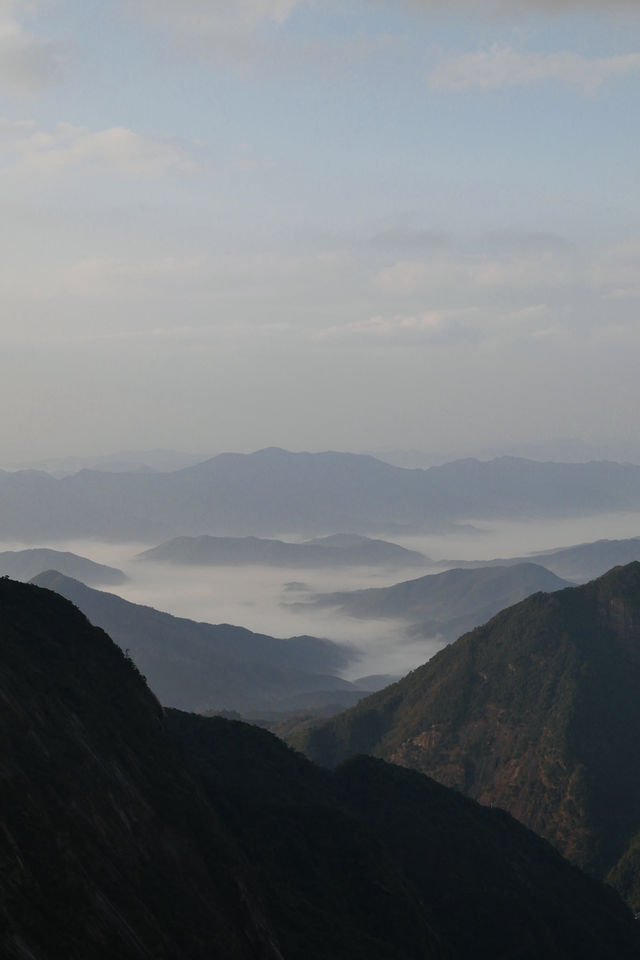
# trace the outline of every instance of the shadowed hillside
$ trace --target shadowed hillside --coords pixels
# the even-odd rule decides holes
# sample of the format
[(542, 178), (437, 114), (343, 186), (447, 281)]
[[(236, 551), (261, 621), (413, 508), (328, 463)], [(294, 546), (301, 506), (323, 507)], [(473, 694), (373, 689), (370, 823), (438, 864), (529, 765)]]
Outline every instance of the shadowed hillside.
[(65, 600), (47, 590), (2, 579), (0, 583), (0, 724), (3, 758), (0, 906), (1, 951), (8, 960), (74, 960), (128, 958), (246, 960), (461, 960), (502, 956), (557, 960), (636, 957), (640, 945), (636, 923), (615, 895), (566, 863), (549, 846), (499, 810), (487, 810), (416, 773), (361, 757), (332, 775), (301, 758), (265, 731), (238, 723), (163, 710), (124, 653)]

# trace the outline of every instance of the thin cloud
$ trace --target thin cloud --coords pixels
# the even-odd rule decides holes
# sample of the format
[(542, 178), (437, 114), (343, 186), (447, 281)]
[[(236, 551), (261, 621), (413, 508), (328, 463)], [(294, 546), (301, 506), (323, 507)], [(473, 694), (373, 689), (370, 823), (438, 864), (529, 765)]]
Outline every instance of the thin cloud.
[(188, 173), (193, 169), (193, 162), (179, 145), (171, 142), (144, 136), (124, 127), (113, 127), (96, 131), (66, 123), (59, 123), (49, 130), (39, 128), (28, 122), (11, 122), (0, 119), (0, 169), (17, 171), (20, 176), (37, 174), (46, 177), (54, 176), (77, 170), (87, 170), (100, 173), (109, 173), (132, 179), (159, 177), (171, 172)]
[(499, 14), (511, 16), (521, 13), (536, 13), (561, 16), (568, 13), (579, 12), (599, 13), (608, 16), (614, 13), (630, 13), (636, 16), (640, 13), (637, 0), (600, 0), (481, 0), (480, 4), (477, 0), (410, 0), (411, 4), (426, 11), (439, 12), (446, 11), (452, 13), (457, 11), (481, 14)]
[(287, 21), (300, 4), (300, 0), (234, 0), (226, 3), (201, 0), (123, 0), (125, 10), (131, 15), (169, 34), (178, 45), (192, 48), (221, 60), (249, 61), (260, 57), (264, 53), (262, 35), (264, 31), (279, 27)]
[(436, 90), (463, 91), (474, 90), (487, 91), (534, 84), (549, 81), (558, 81), (576, 86), (591, 94), (609, 80), (640, 70), (640, 52), (589, 59), (570, 52), (547, 54), (521, 52), (512, 48), (494, 45), (490, 49), (468, 53), (455, 57), (443, 59), (431, 72), (428, 78), (429, 87)]
[(479, 342), (483, 337), (481, 329), (472, 322), (477, 312), (473, 309), (456, 311), (424, 311), (408, 314), (376, 315), (342, 325), (333, 325), (315, 332), (312, 338), (318, 341), (344, 341), (361, 344), (366, 342), (400, 346), (415, 345), (445, 346), (465, 342)]

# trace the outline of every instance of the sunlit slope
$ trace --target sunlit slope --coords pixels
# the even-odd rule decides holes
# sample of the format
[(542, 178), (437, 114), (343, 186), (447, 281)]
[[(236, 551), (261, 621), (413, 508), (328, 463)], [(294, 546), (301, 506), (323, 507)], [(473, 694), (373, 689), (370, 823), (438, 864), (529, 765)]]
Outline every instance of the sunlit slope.
[(362, 701), (358, 706), (304, 735), (304, 748), (310, 757), (331, 767), (356, 753), (370, 753), (421, 771), (487, 804), (499, 805), (549, 840), (573, 861), (604, 877), (627, 854), (627, 872), (615, 874), (623, 892), (637, 897), (638, 887), (627, 852), (640, 829), (640, 755), (636, 746), (640, 729), (640, 563), (616, 568), (595, 582), (549, 594), (539, 593), (498, 614), (489, 623), (468, 633), (400, 682)]

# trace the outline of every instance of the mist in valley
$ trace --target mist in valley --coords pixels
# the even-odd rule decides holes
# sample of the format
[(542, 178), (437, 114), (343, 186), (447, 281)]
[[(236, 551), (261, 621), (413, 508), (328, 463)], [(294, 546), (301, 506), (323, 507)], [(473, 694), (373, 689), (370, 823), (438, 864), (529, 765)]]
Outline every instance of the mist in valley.
[[(88, 540), (67, 540), (39, 544), (59, 550), (66, 550), (122, 570), (130, 578), (113, 592), (130, 601), (193, 620), (240, 625), (253, 631), (279, 637), (310, 635), (348, 644), (353, 650), (353, 661), (342, 673), (347, 680), (378, 674), (400, 676), (429, 659), (446, 644), (440, 637), (412, 640), (407, 637), (402, 622), (395, 620), (365, 620), (352, 618), (332, 609), (304, 606), (315, 594), (388, 586), (431, 573), (438, 573), (456, 561), (485, 560), (526, 555), (601, 539), (621, 539), (640, 535), (640, 511), (560, 520), (473, 522), (453, 534), (387, 538), (409, 549), (420, 551), (432, 562), (420, 570), (413, 567), (308, 568), (253, 566), (189, 566), (138, 560), (138, 554), (158, 544), (149, 542), (117, 543)], [(25, 545), (14, 541), (1, 543), (2, 549), (22, 549)]]

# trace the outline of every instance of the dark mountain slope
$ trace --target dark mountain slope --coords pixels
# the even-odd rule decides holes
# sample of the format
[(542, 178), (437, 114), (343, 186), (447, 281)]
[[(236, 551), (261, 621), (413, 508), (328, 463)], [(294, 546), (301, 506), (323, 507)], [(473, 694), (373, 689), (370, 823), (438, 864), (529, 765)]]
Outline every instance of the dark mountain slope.
[(349, 566), (426, 566), (429, 562), (425, 556), (392, 543), (355, 535), (337, 534), (331, 536), (298, 543), (252, 537), (237, 538), (204, 536), (175, 538), (140, 554), (137, 559), (179, 564), (204, 565), (234, 565), (257, 564), (271, 566), (285, 566), (307, 568)]
[(640, 829), (640, 757), (637, 746), (640, 719), (640, 563), (616, 569), (588, 585), (530, 597), (459, 640), (398, 683), (364, 700), (356, 707), (305, 735), (305, 752), (318, 761), (332, 766), (355, 753), (367, 752), (419, 770), (485, 803), (497, 804), (555, 844), (569, 858), (604, 877), (628, 851)]
[(216, 956), (249, 960), (254, 957), (279, 958), (246, 866), (227, 838), (214, 811), (176, 761), (174, 748), (165, 733), (162, 709), (130, 662), (102, 631), (92, 628), (78, 610), (53, 593), (3, 579), (0, 583), (1, 639), (0, 699), (2, 759), (0, 854), (3, 866), (0, 884), (0, 954), (16, 960), (70, 960), (165, 957), (210, 960), (214, 942)]
[(484, 622), (504, 608), (540, 590), (555, 591), (568, 585), (542, 566), (532, 563), (523, 563), (507, 567), (491, 566), (475, 569), (455, 569), (425, 576), (388, 587), (366, 589), (340, 593), (320, 594), (311, 603), (318, 606), (335, 606), (348, 615), (367, 619), (388, 618), (401, 619), (413, 624), (412, 635), (441, 636), (450, 640)]
[(16, 551), (0, 551), (0, 576), (6, 575), (12, 578), (26, 582), (38, 574), (54, 568), (66, 576), (77, 578), (90, 585), (116, 586), (125, 582), (127, 578), (121, 570), (100, 564), (73, 553), (44, 548), (35, 548)]
[(455, 960), (503, 957), (558, 960), (637, 957), (640, 944), (637, 925), (615, 895), (565, 863), (549, 846), (500, 811), (486, 809), (414, 773), (362, 758), (333, 775), (317, 768), (256, 727), (162, 710), (122, 651), (64, 600), (48, 591), (2, 579), (0, 583), (0, 724), (3, 764), (0, 897), (0, 950), (8, 960), (74, 960), (124, 958), (255, 960), (306, 957), (312, 960)]
[[(608, 923), (601, 914), (585, 923), (588, 890), (584, 875), (569, 866), (557, 853), (502, 811), (485, 809), (421, 775), (362, 756), (339, 768), (331, 779), (261, 730), (217, 718), (209, 719), (170, 711), (168, 725), (183, 745), (185, 762), (213, 798), (226, 793), (231, 801), (225, 815), (241, 835), (251, 861), (262, 864), (269, 877), (268, 909), (291, 934), (281, 943), (286, 956), (312, 956), (320, 945), (309, 934), (320, 906), (339, 922), (325, 930), (321, 952), (329, 960), (340, 951), (342, 932), (362, 913), (361, 923), (376, 933), (371, 943), (353, 940), (349, 958), (367, 960), (371, 946), (384, 935), (403, 943), (412, 911), (425, 916), (455, 957), (581, 957), (594, 951), (593, 935), (614, 954), (618, 947), (606, 940)], [(390, 919), (390, 904), (398, 892), (403, 906)], [(367, 833), (376, 838), (377, 854), (372, 858)], [(558, 927), (558, 910), (564, 918), (561, 932)], [(613, 909), (614, 894), (606, 894)]]
[(244, 713), (265, 710), (282, 710), (302, 707), (307, 698), (316, 703), (318, 694), (343, 693), (347, 704), (362, 697), (362, 692), (334, 674), (351, 660), (351, 651), (330, 641), (306, 636), (283, 639), (253, 633), (241, 627), (200, 623), (126, 601), (116, 595), (92, 589), (55, 571), (48, 571), (32, 579), (34, 583), (56, 591), (77, 605), (93, 624), (104, 629), (123, 650), (127, 650), (163, 704), (189, 710), (235, 710)]

